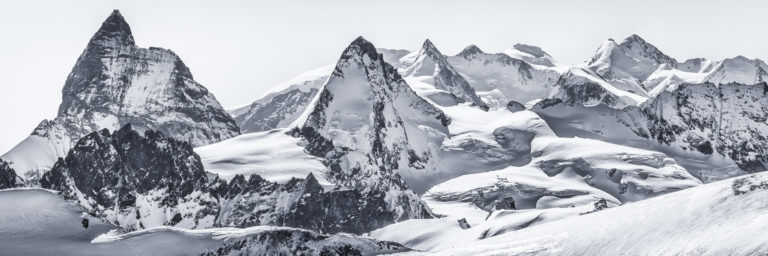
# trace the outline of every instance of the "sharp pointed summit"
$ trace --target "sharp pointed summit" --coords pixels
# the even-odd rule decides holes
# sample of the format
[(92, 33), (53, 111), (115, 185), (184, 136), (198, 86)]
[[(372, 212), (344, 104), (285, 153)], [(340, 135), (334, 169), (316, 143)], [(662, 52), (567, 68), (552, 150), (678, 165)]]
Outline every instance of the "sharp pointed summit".
[(113, 10), (109, 17), (104, 21), (98, 31), (94, 35), (90, 42), (97, 42), (102, 44), (121, 45), (134, 45), (135, 42), (129, 25), (119, 11), (120, 10)]
[(429, 210), (402, 177), (421, 172), (433, 171), (436, 165), (437, 146), (430, 139), (430, 132), (448, 133), (447, 126), (450, 122), (444, 113), (417, 95), (390, 64), (386, 63), (370, 42), (358, 37), (346, 49), (339, 59), (333, 72), (302, 116), (295, 124), (291, 134), (308, 140), (307, 150), (317, 157), (324, 158), (330, 172), (327, 176), (331, 183), (338, 184), (339, 189), (356, 191), (369, 201), (387, 194), (387, 202), (373, 202), (392, 213), (376, 220), (372, 225), (414, 218), (432, 217)]
[(104, 129), (115, 130), (129, 123), (139, 129), (157, 130), (172, 138), (198, 146), (220, 141), (239, 134), (239, 128), (211, 93), (203, 86), (194, 80), (188, 68), (176, 54), (169, 50), (153, 47), (147, 49), (135, 46), (129, 25), (116, 9), (102, 24), (76, 62), (62, 89), (62, 98), (57, 117), (52, 120), (44, 120), (30, 136), (2, 157), (7, 160), (12, 160), (19, 176), (25, 177), (31, 171), (31, 177), (52, 167), (57, 158), (64, 156), (79, 139), (93, 131)]

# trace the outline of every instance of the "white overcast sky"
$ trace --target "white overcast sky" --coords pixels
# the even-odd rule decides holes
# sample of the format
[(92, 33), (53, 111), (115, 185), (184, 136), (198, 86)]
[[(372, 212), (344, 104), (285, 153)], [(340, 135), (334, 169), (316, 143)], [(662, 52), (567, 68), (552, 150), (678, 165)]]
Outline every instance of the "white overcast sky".
[(341, 51), (358, 35), (362, 35), (379, 47), (389, 48), (418, 49), (425, 38), (430, 38), (444, 54), (454, 54), (469, 44), (476, 44), (486, 52), (498, 52), (519, 42), (539, 46), (564, 63), (580, 63), (592, 56), (599, 44), (608, 38), (622, 39), (631, 34), (637, 33), (669, 55), (680, 60), (696, 57), (717, 59), (742, 55), (752, 58), (768, 58), (768, 1), (626, 1), (616, 0), (594, 1), (448, 1), (444, 0), (426, 1), (193, 1), (136, 1), (95, 0), (91, 1), (4, 1), (0, 2), (0, 153), (4, 153), (29, 134), (42, 119), (55, 117), (60, 100), (63, 83), (88, 40), (113, 9), (119, 9), (131, 26), (137, 43), (142, 47), (155, 46), (173, 49), (190, 68), (196, 79), (210, 90), (225, 107), (244, 104), (257, 98), (268, 88), (307, 70), (335, 62)]

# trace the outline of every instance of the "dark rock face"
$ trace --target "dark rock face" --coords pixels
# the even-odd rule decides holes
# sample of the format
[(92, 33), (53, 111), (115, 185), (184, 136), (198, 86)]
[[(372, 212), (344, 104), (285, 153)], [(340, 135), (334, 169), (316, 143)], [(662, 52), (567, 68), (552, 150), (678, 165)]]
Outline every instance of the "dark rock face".
[(339, 191), (325, 191), (311, 173), (306, 179), (293, 179), (285, 184), (279, 184), (267, 181), (256, 175), (251, 175), (247, 182), (243, 175), (235, 176), (228, 184), (224, 182), (215, 189), (221, 205), (221, 213), (216, 222), (223, 226), (245, 227), (261, 225), (272, 225), (296, 227), (328, 233), (347, 232), (360, 234), (388, 224), (385, 219), (392, 217), (390, 213), (380, 206), (384, 204), (384, 195), (363, 197), (359, 192), (353, 190)]
[[(181, 220), (184, 227), (209, 227), (218, 212), (217, 203), (206, 188), (208, 180), (199, 158), (189, 144), (164, 137), (160, 132), (146, 131), (143, 137), (128, 124), (111, 135), (107, 129), (92, 133), (80, 140), (64, 159), (59, 159), (52, 169), (43, 176), (40, 184), (45, 188), (59, 190), (67, 198), (76, 201), (94, 214), (127, 229), (139, 229), (145, 227), (159, 225), (177, 225)], [(181, 219), (175, 218), (178, 213)], [(210, 223), (202, 223), (207, 219)]]
[(256, 102), (252, 104), (246, 112), (236, 116), (235, 120), (243, 133), (257, 132), (286, 127), (291, 122), (303, 111), (312, 100), (319, 90), (314, 88), (307, 91), (296, 89), (281, 93), (271, 98), (266, 102)]
[(12, 188), (17, 186), (17, 177), (15, 171), (10, 167), (9, 163), (6, 162), (1, 159), (0, 160), (0, 189)]
[(571, 105), (577, 105), (590, 106), (600, 104), (604, 104), (610, 106), (620, 106), (624, 104), (619, 98), (619, 97), (609, 92), (601, 85), (586, 79), (581, 79), (570, 71), (560, 77), (556, 84), (556, 89), (550, 97), (554, 99), (560, 99), (565, 103)]
[(173, 138), (188, 142), (195, 146), (213, 143), (239, 134), (239, 130), (234, 121), (223, 109), (206, 88), (195, 82), (189, 69), (176, 54), (169, 50), (152, 47), (148, 49), (136, 47), (130, 28), (118, 11), (114, 11), (93, 37), (79, 59), (65, 83), (62, 102), (59, 108), (59, 119), (65, 119), (70, 122), (76, 117), (93, 121), (82, 123), (86, 127), (97, 126), (97, 121), (105, 117), (113, 116), (120, 125), (130, 123), (137, 127), (145, 127), (162, 132)]
[(409, 249), (397, 243), (343, 235), (328, 236), (302, 230), (279, 228), (272, 228), (250, 234), (243, 238), (235, 238), (227, 240), (222, 246), (217, 249), (202, 253), (203, 256), (243, 255), (313, 255), (324, 256), (328, 255), (351, 256), (388, 254), (409, 251)]
[(716, 152), (733, 160), (738, 164), (740, 168), (748, 172), (756, 172), (768, 170), (768, 148), (766, 144), (768, 140), (768, 125), (765, 121), (768, 117), (768, 84), (764, 83), (754, 85), (724, 84), (719, 86), (707, 83), (698, 85), (683, 84), (675, 92), (665, 92), (649, 102), (644, 108), (650, 122), (649, 137), (654, 138), (660, 143), (680, 146), (684, 149), (698, 151), (704, 154), (712, 154)]

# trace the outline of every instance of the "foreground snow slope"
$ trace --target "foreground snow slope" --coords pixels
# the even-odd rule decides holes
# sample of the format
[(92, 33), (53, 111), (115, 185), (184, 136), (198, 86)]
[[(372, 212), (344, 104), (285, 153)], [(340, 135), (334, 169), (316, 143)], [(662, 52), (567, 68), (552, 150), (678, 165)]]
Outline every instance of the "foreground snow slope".
[(0, 204), (7, 206), (0, 214), (0, 251), (1, 255), (198, 255), (204, 252), (208, 255), (231, 255), (222, 253), (257, 255), (293, 254), (310, 255), (344, 251), (354, 255), (371, 255), (407, 251), (408, 249), (398, 244), (350, 235), (324, 235), (302, 229), (283, 227), (259, 226), (241, 229), (237, 228), (222, 228), (195, 230), (172, 227), (159, 227), (122, 234), (110, 229), (114, 227), (95, 218), (88, 217), (90, 221), (89, 229), (85, 229), (80, 225), (82, 209), (50, 191), (35, 189), (23, 190), (0, 190)]
[[(532, 227), (473, 242), (458, 243), (435, 254), (439, 255), (629, 255), (672, 255), (765, 255), (768, 251), (768, 236), (762, 235), (768, 226), (768, 174), (762, 173), (717, 182), (590, 214), (569, 218)], [(454, 232), (448, 228), (443, 232)]]
[(0, 190), (0, 205), (5, 206), (0, 212), (0, 254), (9, 256), (14, 255), (194, 255), (208, 248), (212, 248), (221, 243), (203, 235), (192, 236), (167, 233), (157, 233), (140, 236), (111, 243), (92, 244), (91, 240), (115, 227), (94, 218), (90, 218), (90, 224), (87, 230), (82, 227), (80, 223), (83, 209), (70, 202), (66, 201), (60, 196), (45, 190), (35, 189), (28, 190)]

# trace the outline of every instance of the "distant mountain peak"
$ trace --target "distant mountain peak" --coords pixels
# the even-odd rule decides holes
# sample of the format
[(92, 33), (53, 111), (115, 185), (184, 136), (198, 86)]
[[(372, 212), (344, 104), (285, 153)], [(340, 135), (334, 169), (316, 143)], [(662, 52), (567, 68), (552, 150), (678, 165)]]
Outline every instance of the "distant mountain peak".
[(105, 42), (113, 44), (126, 45), (136, 45), (129, 25), (125, 20), (121, 13), (116, 8), (102, 24), (98, 31), (94, 35), (90, 42)]
[(467, 57), (475, 54), (479, 54), (484, 53), (479, 47), (473, 44), (472, 44), (463, 49), (457, 56)]
[(618, 44), (613, 39), (609, 39), (602, 44), (598, 49), (594, 57), (586, 63), (588, 67), (602, 76), (609, 79), (618, 79), (643, 81), (649, 77), (651, 73), (661, 66), (673, 68), (677, 67), (678, 63), (675, 59), (666, 55), (657, 48), (636, 34), (633, 34), (628, 37)]

